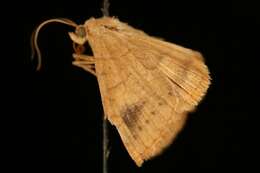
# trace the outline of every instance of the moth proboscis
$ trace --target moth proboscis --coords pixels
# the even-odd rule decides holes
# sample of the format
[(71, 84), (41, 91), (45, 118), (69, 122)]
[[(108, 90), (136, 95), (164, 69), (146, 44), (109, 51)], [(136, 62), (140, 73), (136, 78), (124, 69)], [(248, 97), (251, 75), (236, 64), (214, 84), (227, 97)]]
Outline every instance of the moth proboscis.
[[(183, 127), (187, 118), (188, 113), (192, 111), (202, 99), (206, 92), (210, 84), (210, 78), (209, 71), (203, 59), (202, 55), (198, 52), (148, 35), (142, 31), (134, 28), (124, 23), (113, 17), (104, 17), (100, 18), (91, 18), (82, 25), (77, 25), (72, 21), (65, 19), (53, 19), (45, 22), (44, 24), (52, 22), (61, 22), (76, 27), (75, 32), (69, 32), (69, 35), (74, 44), (75, 53), (73, 55), (74, 59), (73, 64), (91, 73), (97, 77), (101, 94), (103, 106), (106, 118), (116, 127), (123, 142), (129, 154), (138, 166), (141, 166), (143, 162), (161, 153), (174, 139)], [(41, 24), (37, 29), (33, 37), (33, 45), (37, 52), (39, 61), (41, 57), (37, 42), (38, 33), (43, 24)], [(93, 56), (83, 54), (83, 48), (85, 43), (89, 44), (93, 52)], [(40, 62), (37, 68), (40, 69)]]

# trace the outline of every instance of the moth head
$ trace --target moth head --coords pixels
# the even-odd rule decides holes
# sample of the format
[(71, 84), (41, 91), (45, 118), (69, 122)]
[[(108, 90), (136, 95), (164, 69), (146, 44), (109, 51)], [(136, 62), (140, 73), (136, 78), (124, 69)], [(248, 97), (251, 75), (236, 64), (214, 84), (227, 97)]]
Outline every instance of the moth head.
[(86, 34), (86, 30), (84, 25), (78, 25), (75, 30), (75, 32), (70, 32), (68, 33), (72, 41), (76, 43), (76, 44), (83, 45), (87, 40)]

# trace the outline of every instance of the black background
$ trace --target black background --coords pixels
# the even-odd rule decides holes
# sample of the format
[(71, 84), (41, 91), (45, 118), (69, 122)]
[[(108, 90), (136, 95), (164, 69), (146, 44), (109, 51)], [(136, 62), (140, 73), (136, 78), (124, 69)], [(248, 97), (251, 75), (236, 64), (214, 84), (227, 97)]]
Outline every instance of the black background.
[[(135, 172), (146, 173), (157, 173), (201, 171), (214, 172), (245, 170), (249, 171), (257, 167), (256, 141), (258, 137), (256, 127), (254, 123), (258, 114), (254, 111), (257, 107), (257, 87), (258, 77), (259, 17), (257, 3), (252, 1), (191, 1), (187, 0), (177, 1), (149, 1), (131, 0), (127, 1), (111, 0), (110, 16), (117, 16), (120, 20), (146, 32), (151, 35), (163, 38), (168, 41), (202, 52), (210, 70), (213, 81), (205, 98), (198, 107), (197, 111), (190, 115), (185, 127), (173, 144), (161, 155), (147, 162), (140, 168), (136, 167), (124, 147), (115, 128), (109, 125), (111, 152), (109, 159), (109, 173), (131, 173)], [(43, 58), (43, 66), (41, 72), (35, 72), (35, 61), (30, 61), (30, 35), (36, 26), (47, 19), (63, 17), (71, 19), (79, 24), (92, 17), (101, 17), (101, 0), (70, 1), (72, 2), (58, 1), (11, 2), (6, 13), (2, 15), (6, 20), (4, 28), (8, 30), (1, 35), (9, 37), (6, 44), (9, 49), (2, 50), (6, 55), (1, 57), (11, 62), (4, 63), (4, 77), (7, 87), (4, 91), (4, 101), (2, 115), (8, 120), (2, 121), (6, 138), (2, 140), (6, 145), (3, 149), (7, 154), (3, 156), (9, 171), (16, 170), (30, 172), (102, 172), (102, 105), (97, 81), (94, 77), (81, 69), (71, 65), (73, 48), (66, 32), (74, 30), (70, 27), (60, 24), (50, 24), (40, 32), (39, 43)]]

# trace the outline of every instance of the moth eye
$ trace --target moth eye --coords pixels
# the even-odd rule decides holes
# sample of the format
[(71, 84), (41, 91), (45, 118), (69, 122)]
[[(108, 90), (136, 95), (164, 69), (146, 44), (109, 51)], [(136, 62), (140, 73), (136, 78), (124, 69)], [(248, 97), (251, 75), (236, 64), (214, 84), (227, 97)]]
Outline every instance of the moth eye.
[(86, 35), (85, 27), (82, 25), (81, 25), (77, 27), (75, 32), (77, 36), (82, 37), (80, 38), (84, 38)]

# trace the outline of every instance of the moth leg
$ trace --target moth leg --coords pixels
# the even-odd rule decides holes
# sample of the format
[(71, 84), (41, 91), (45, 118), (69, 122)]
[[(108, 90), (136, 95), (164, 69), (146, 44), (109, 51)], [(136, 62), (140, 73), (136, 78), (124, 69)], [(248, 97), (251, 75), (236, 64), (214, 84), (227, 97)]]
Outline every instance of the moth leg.
[(92, 56), (85, 55), (81, 54), (73, 54), (74, 59), (75, 59), (72, 64), (78, 67), (82, 68), (87, 71), (94, 75), (95, 76), (96, 76), (95, 67), (95, 58)]
[(73, 54), (73, 58), (76, 60), (83, 61), (93, 62), (91, 63), (95, 64), (95, 58), (92, 56), (81, 54)]

